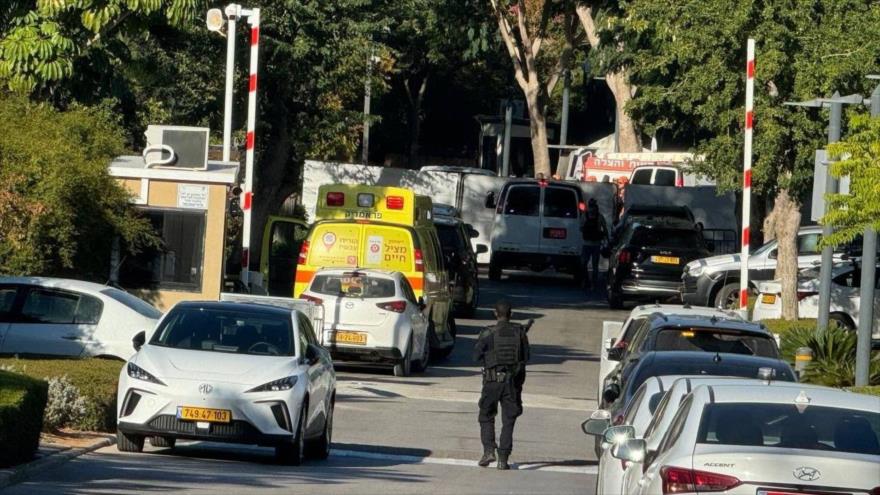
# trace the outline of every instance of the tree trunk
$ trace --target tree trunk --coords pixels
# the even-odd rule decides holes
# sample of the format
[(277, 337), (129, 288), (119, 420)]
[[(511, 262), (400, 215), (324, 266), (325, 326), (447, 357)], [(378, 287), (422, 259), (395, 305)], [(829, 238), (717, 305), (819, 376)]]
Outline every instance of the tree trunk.
[(777, 263), (775, 278), (781, 281), (782, 291), (782, 318), (786, 320), (794, 320), (798, 318), (797, 279), (798, 272), (797, 251), (797, 233), (799, 228), (801, 217), (798, 203), (789, 194), (788, 190), (780, 190), (776, 197), (774, 210), (771, 215), (774, 219), (772, 223), (778, 244), (777, 253)]
[[(634, 94), (634, 88), (628, 79), (628, 74), (623, 70), (606, 74), (606, 82), (615, 99), (619, 133), (619, 152), (642, 152), (640, 135), (632, 118), (626, 113), (625, 106), (632, 98)], [(585, 31), (587, 39), (592, 49), (598, 49), (600, 44), (599, 30), (594, 21), (592, 7), (579, 3), (576, 8), (576, 12)]]
[(551, 176), (551, 171), (548, 144), (548, 139), (544, 104), (541, 100), (540, 87), (537, 83), (529, 87), (525, 94), (529, 113), (530, 130), (531, 142), (533, 154), (534, 172), (536, 177), (540, 174), (549, 179)]

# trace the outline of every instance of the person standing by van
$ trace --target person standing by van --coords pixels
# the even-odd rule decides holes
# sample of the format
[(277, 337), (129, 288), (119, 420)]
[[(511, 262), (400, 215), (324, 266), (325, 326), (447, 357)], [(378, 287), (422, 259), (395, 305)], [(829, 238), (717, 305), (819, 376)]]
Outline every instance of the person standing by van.
[[(585, 219), (582, 227), (583, 245), (583, 261), (585, 288), (599, 289), (599, 261), (602, 244), (607, 236), (607, 229), (604, 219), (600, 213), (597, 200), (592, 198), (588, 201)], [(588, 264), (591, 265), (591, 275), (588, 271)]]

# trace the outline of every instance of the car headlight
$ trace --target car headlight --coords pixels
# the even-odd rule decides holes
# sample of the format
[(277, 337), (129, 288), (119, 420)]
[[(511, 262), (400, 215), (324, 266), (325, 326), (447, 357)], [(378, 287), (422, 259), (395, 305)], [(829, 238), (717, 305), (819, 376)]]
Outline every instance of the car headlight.
[(705, 266), (701, 264), (694, 265), (686, 265), (686, 273), (690, 276), (695, 278), (700, 276), (704, 273)]
[(133, 363), (129, 362), (127, 366), (127, 372), (129, 376), (136, 379), (153, 383), (161, 385), (165, 385), (162, 381), (155, 377), (151, 374)]
[(297, 376), (290, 376), (269, 382), (246, 391), (249, 393), (252, 392), (270, 392), (283, 391), (291, 389), (295, 386), (298, 380)]

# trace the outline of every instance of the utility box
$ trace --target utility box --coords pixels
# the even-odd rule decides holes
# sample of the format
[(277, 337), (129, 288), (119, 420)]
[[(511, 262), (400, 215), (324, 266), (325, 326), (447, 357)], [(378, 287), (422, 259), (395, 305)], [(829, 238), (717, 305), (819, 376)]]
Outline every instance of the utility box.
[(223, 287), (225, 230), (230, 191), (239, 181), (239, 163), (206, 160), (205, 168), (173, 168), (150, 166), (143, 156), (120, 156), (110, 164), (109, 171), (131, 194), (131, 200), (152, 224), (164, 245), (135, 255), (121, 255), (118, 249), (111, 262), (111, 280), (127, 290), (131, 291), (164, 311), (181, 300), (218, 300)]

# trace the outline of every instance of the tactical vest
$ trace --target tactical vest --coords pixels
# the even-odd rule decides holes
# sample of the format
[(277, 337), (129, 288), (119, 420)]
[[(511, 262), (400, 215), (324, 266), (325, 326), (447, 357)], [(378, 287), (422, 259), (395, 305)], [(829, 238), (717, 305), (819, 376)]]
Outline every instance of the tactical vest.
[(493, 368), (501, 366), (511, 368), (518, 366), (522, 363), (522, 341), (521, 334), (523, 330), (520, 325), (512, 323), (500, 323), (495, 326), (494, 337), (494, 344), (493, 348), (486, 357), (486, 368)]

